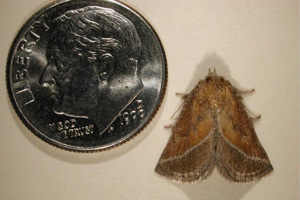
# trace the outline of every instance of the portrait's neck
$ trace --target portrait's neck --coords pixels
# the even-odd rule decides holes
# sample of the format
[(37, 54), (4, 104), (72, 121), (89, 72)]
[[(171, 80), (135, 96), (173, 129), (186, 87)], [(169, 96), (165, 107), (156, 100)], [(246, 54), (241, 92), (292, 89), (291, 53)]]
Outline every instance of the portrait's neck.
[(131, 73), (132, 75), (127, 74), (125, 75), (120, 74), (115, 76), (116, 77), (111, 77), (110, 81), (100, 84), (99, 92), (98, 105), (94, 112), (95, 116), (94, 116), (89, 119), (93, 120), (97, 127), (100, 134), (102, 134), (113, 122), (118, 116), (137, 96), (143, 88), (142, 82), (139, 78), (136, 73)]

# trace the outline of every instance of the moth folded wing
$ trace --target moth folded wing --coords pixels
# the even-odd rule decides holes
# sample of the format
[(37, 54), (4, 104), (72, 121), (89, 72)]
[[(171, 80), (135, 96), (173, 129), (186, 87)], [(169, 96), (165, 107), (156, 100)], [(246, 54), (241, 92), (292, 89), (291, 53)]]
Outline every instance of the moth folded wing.
[(193, 94), (197, 96), (188, 97), (184, 103), (182, 111), (175, 125), (172, 130), (172, 135), (159, 160), (155, 170), (157, 173), (167, 178), (177, 182), (188, 183), (195, 183), (205, 179), (211, 172), (215, 164), (213, 138), (213, 120), (206, 101), (201, 101), (201, 94)]
[(249, 116), (243, 104), (233, 91), (227, 92), (224, 98), (224, 104), (219, 111), (218, 118), (219, 134), (217, 148), (217, 167), (221, 174), (231, 181), (238, 182), (250, 182), (259, 179), (269, 173), (273, 170), (271, 163), (256, 134), (254, 129), (252, 120)]

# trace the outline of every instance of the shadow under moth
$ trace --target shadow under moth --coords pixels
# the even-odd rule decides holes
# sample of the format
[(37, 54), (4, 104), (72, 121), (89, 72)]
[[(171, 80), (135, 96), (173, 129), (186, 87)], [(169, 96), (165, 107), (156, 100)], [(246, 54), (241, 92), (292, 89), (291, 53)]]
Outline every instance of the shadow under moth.
[(174, 126), (172, 126), (172, 134), (156, 166), (155, 171), (161, 175), (176, 182), (187, 183), (195, 183), (206, 179), (211, 173), (215, 167), (226, 178), (230, 181), (244, 183), (250, 182), (259, 179), (269, 173), (273, 170), (271, 163), (256, 134), (252, 122), (261, 116), (255, 117), (247, 110), (242, 101), (242, 94), (248, 93), (253, 91), (242, 91), (232, 86), (230, 82), (217, 75), (215, 69), (212, 73), (210, 70), (207, 76), (204, 80), (200, 80), (196, 87), (188, 94), (182, 95), (183, 103), (181, 112)]

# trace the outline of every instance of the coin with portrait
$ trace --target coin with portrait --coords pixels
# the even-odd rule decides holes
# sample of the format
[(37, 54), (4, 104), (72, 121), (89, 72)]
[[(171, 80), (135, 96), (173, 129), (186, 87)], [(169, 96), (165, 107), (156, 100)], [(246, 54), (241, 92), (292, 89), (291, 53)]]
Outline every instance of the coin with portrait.
[(114, 146), (127, 140), (138, 133), (151, 119), (156, 112), (162, 100), (166, 84), (166, 61), (163, 49), (158, 37), (150, 24), (136, 12), (127, 6), (118, 2), (106, 1), (60, 1), (46, 6), (31, 17), (19, 32), (11, 48), (7, 66), (7, 85), (11, 100), (18, 115), (27, 127), (39, 137), (52, 144), (70, 150), (84, 151), (103, 150)]

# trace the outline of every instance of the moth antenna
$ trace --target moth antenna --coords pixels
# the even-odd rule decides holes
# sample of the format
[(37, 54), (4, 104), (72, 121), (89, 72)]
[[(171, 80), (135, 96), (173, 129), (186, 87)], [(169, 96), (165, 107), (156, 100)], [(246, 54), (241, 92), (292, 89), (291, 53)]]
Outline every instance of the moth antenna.
[(258, 115), (254, 113), (244, 104), (245, 109), (248, 114), (249, 117), (254, 121), (258, 121), (261, 117), (261, 115)]
[(257, 115), (257, 116), (252, 117), (254, 116), (250, 116), (251, 120), (255, 122), (256, 121), (258, 121), (261, 117), (261, 115)]
[[(184, 101), (183, 101), (180, 106), (179, 106), (171, 117), (170, 119), (174, 119), (174, 117), (183, 106), (185, 101)], [(185, 100), (187, 98), (183, 99)]]

